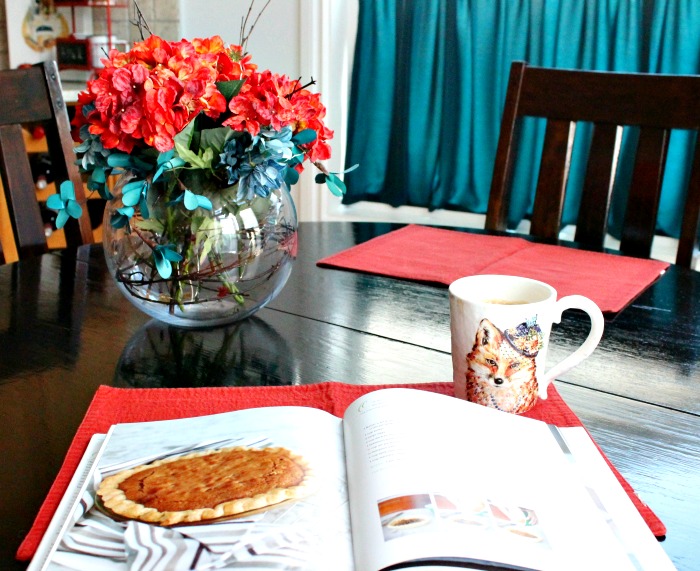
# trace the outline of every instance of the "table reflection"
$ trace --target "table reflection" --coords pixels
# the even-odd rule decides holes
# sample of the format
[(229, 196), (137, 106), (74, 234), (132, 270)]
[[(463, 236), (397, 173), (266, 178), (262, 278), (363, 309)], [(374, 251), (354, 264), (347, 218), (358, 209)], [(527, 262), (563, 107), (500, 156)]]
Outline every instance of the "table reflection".
[(232, 325), (204, 330), (184, 329), (168, 325), (155, 320), (148, 322), (130, 339), (121, 355), (115, 371), (114, 386), (121, 387), (150, 388), (161, 387), (240, 386), (281, 385), (292, 384), (294, 378), (298, 378), (296, 360), (286, 340), (270, 325), (258, 317), (252, 317)]

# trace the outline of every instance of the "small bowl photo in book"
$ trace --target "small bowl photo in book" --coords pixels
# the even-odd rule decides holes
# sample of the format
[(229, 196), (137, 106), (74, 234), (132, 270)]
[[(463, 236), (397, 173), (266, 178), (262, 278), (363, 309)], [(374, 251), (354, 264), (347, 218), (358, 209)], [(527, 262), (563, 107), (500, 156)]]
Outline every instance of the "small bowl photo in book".
[(541, 542), (544, 538), (535, 530), (530, 528), (522, 527), (510, 527), (504, 529), (508, 532), (518, 537), (535, 542)]
[(391, 518), (385, 523), (386, 527), (394, 529), (406, 529), (418, 527), (428, 524), (432, 521), (432, 511), (425, 509), (416, 509), (401, 513)]

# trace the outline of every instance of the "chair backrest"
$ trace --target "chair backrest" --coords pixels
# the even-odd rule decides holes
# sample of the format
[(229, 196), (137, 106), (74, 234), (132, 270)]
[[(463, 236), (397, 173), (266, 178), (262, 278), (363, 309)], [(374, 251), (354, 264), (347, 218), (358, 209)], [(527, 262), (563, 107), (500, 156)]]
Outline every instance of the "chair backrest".
[[(593, 132), (586, 167), (575, 239), (584, 248), (601, 250), (605, 236), (622, 126), (638, 126), (640, 130), (621, 237), (620, 252), (637, 257), (649, 257), (655, 230), (668, 145), (671, 129), (700, 130), (700, 76), (684, 76), (567, 70), (532, 67), (523, 62), (513, 62), (511, 69), (496, 156), (485, 227), (490, 230), (506, 230), (511, 190), (510, 179), (516, 153), (517, 128), (523, 116), (547, 118), (530, 233), (537, 236), (555, 241), (559, 235), (576, 121), (593, 122)], [(700, 215), (700, 143), (695, 148), (676, 260), (679, 265), (693, 267)]]
[[(47, 251), (46, 237), (21, 126), (27, 123), (42, 123), (46, 134), (47, 145), (56, 181), (71, 180), (75, 188), (76, 200), (85, 208), (85, 194), (82, 180), (75, 161), (74, 145), (70, 133), (70, 123), (62, 93), (59, 75), (55, 62), (48, 62), (27, 68), (0, 71), (0, 90), (3, 100), (0, 110), (0, 171), (15, 242), (20, 259)], [(78, 220), (70, 219), (64, 227), (67, 245), (74, 246), (94, 242), (89, 216), (85, 215)], [(0, 245), (0, 262), (5, 261)]]

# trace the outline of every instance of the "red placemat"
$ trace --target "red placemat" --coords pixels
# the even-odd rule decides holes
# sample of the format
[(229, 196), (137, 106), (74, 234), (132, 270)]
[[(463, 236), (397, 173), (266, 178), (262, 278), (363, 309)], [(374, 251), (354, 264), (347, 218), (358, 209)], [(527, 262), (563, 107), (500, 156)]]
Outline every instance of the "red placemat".
[[(251, 408), (273, 406), (306, 406), (318, 408), (340, 417), (350, 403), (364, 394), (378, 389), (399, 387), (419, 389), (454, 396), (452, 383), (431, 383), (404, 385), (353, 385), (331, 382), (306, 385), (277, 387), (230, 387), (155, 389), (123, 389), (104, 386), (99, 387), (75, 436), (60, 470), (30, 530), (17, 552), (18, 560), (29, 560), (36, 550), (93, 434), (106, 433), (112, 424), (172, 419), (206, 415)], [(540, 400), (532, 410), (523, 415), (562, 427), (582, 426), (581, 422), (560, 396), (553, 384), (549, 384), (547, 400)], [(633, 489), (603, 455), (614, 473), (655, 536), (660, 537), (666, 535), (666, 528), (656, 515), (639, 499)]]
[(664, 262), (534, 243), (515, 237), (482, 235), (415, 225), (409, 225), (318, 261), (319, 266), (346, 269), (410, 280), (447, 285), (460, 277), (478, 274), (519, 275), (548, 283), (557, 290), (559, 297), (575, 294), (583, 295), (593, 300), (604, 313), (617, 313), (625, 307), (664, 272), (669, 264)]

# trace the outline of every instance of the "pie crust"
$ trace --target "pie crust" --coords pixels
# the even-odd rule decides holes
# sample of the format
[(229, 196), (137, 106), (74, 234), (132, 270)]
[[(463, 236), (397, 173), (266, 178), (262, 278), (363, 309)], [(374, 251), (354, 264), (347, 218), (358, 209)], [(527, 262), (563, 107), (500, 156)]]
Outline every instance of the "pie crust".
[(257, 449), (245, 447), (234, 447), (199, 452), (161, 460), (129, 469), (105, 478), (99, 485), (96, 493), (103, 506), (118, 516), (166, 526), (181, 523), (191, 523), (238, 515), (309, 495), (315, 487), (315, 477), (312, 470), (303, 458), (282, 447)]

